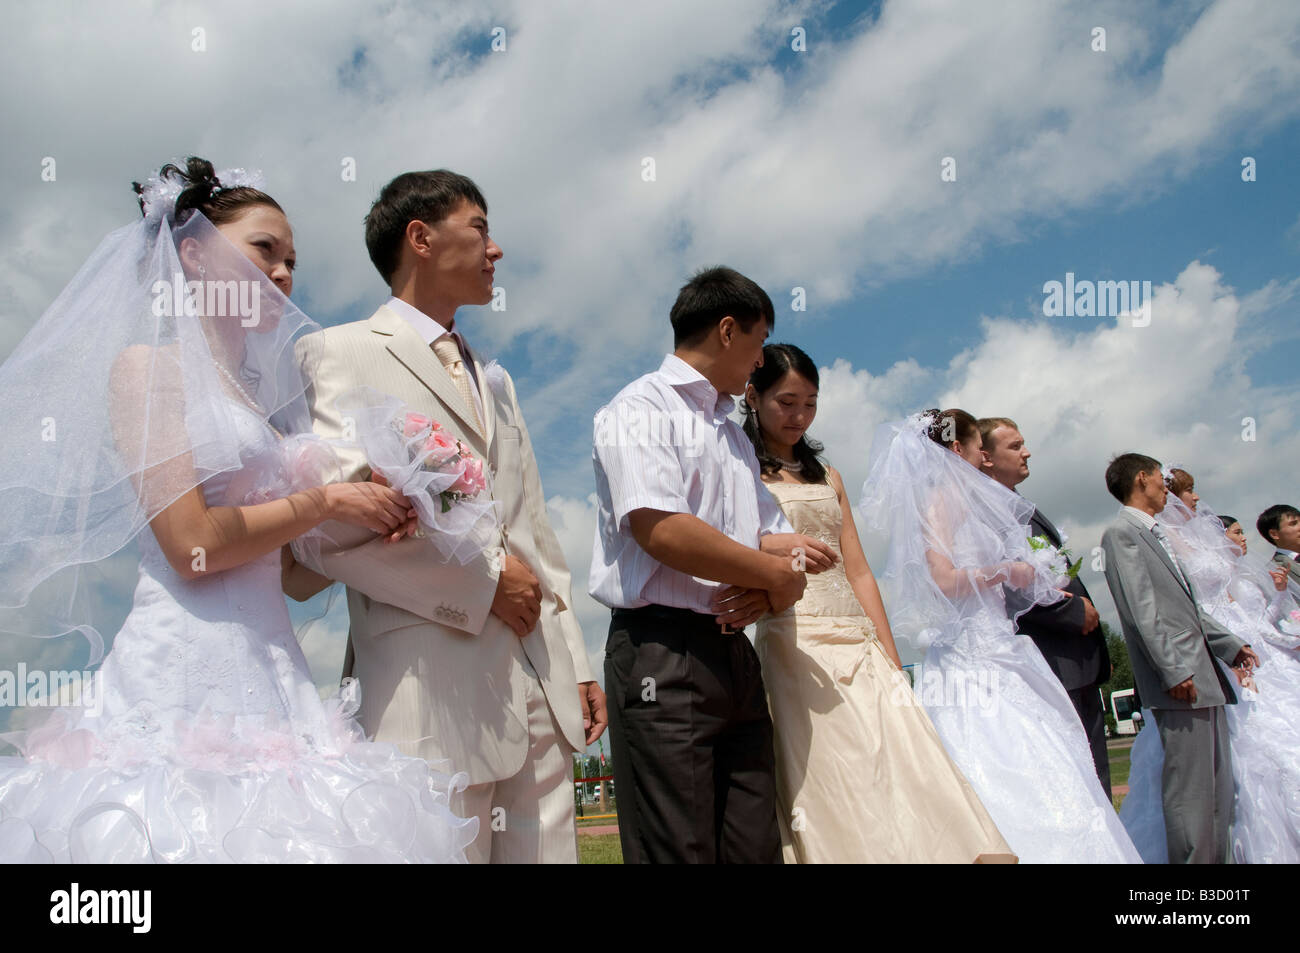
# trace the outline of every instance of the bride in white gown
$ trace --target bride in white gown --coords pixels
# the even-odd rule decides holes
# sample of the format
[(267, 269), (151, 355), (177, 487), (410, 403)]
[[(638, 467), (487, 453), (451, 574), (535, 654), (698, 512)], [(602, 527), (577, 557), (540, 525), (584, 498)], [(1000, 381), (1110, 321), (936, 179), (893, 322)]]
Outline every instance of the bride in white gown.
[(1064, 578), (1048, 553), (1032, 549), (1028, 539), (1032, 505), (975, 469), (982, 443), (973, 417), (961, 410), (933, 411), (882, 427), (876, 436), (861, 508), (872, 527), (890, 533), (890, 555), (885, 576), (893, 631), (925, 654), (922, 675), (916, 690), (946, 748), (1022, 863), (1140, 863), (1139, 857), (1098, 780), (1086, 736), (1066, 692), (1030, 639), (1016, 634), (1013, 616), (1035, 604), (1057, 601)]
[[(141, 559), (132, 608), (90, 690), (32, 730), (8, 736), (23, 756), (0, 758), (0, 862), (461, 861), (478, 825), (450, 813), (447, 793), (464, 784), (389, 746), (367, 742), (351, 717), (358, 701), (355, 684), (322, 703), (291, 625), (282, 589), (304, 571), (281, 556), (283, 546), (328, 518), (399, 533), (411, 512), (406, 497), (378, 484), (327, 483), (329, 452), (309, 438), (302, 371), (294, 362), (293, 339), (316, 327), (288, 301), (294, 262), (292, 232), (279, 206), (237, 171), (217, 177), (205, 160), (190, 159), (186, 172), (168, 166), (141, 191), (144, 220), (109, 236), (0, 370), (0, 391), (15, 410), (4, 450), (31, 465), (0, 487), (0, 592), (5, 631), (46, 638), (79, 631), (91, 642), (93, 663), (103, 644), (87, 615), (85, 569), (138, 537)], [(56, 419), (59, 440), (24, 444), (26, 420)]]

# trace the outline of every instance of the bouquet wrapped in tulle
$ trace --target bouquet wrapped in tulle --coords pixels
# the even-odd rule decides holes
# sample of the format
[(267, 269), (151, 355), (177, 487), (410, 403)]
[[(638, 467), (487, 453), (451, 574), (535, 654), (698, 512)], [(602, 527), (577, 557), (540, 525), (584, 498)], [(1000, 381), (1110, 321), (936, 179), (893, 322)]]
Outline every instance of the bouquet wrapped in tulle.
[(482, 460), (474, 456), (466, 446), (443, 429), (442, 424), (410, 410), (402, 401), (366, 386), (345, 393), (336, 404), (357, 443), (361, 446), (372, 469), (411, 501), (417, 512), (422, 532), (445, 557), (464, 564), (498, 543), (499, 527), (497, 504), (490, 497), (487, 474)]

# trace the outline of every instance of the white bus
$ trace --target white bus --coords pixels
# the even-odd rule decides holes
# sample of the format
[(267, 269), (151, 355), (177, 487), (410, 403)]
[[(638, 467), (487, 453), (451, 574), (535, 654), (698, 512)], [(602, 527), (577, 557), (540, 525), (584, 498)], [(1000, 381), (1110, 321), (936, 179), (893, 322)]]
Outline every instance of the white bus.
[(1137, 698), (1133, 688), (1115, 691), (1111, 695), (1110, 710), (1115, 720), (1117, 735), (1132, 735), (1137, 733), (1137, 728), (1133, 721), (1133, 715), (1140, 710), (1140, 702)]

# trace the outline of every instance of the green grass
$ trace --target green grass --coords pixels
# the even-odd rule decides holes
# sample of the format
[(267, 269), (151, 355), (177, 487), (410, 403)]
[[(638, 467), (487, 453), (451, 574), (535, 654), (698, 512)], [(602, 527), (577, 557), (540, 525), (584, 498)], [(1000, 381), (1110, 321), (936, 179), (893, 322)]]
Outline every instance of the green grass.
[[(580, 864), (623, 864), (618, 833), (603, 835), (579, 835), (578, 840)], [(1108, 744), (1108, 750), (1112, 787), (1128, 784), (1130, 772), (1130, 754), (1133, 738), (1127, 737), (1120, 740), (1111, 740)], [(615, 824), (615, 819), (590, 820), (578, 818), (578, 827)], [(1125, 795), (1115, 794), (1112, 799), (1114, 807), (1118, 811)]]
[[(1111, 741), (1108, 745), (1109, 762), (1112, 788), (1128, 783), (1131, 768), (1130, 755), (1133, 738), (1126, 738), (1122, 741), (1118, 742)], [(1118, 812), (1124, 798), (1123, 794), (1115, 794), (1112, 799), (1115, 808)]]
[(579, 862), (583, 864), (623, 864), (619, 834), (608, 834), (606, 835), (582, 835), (578, 836), (579, 856)]

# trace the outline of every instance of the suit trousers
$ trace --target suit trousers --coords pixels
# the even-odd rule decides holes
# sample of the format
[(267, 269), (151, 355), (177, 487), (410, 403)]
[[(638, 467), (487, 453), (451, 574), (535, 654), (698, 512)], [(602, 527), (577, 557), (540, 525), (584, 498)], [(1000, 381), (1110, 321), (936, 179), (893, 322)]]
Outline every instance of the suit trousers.
[(1228, 857), (1230, 828), (1233, 818), (1234, 788), (1225, 710), (1223, 705), (1191, 710), (1153, 709), (1165, 753), (1162, 780), (1162, 798), (1170, 864), (1204, 864), (1225, 863)]
[(773, 734), (758, 657), (744, 632), (723, 634), (713, 617), (670, 607), (649, 606), (637, 609), (614, 610), (606, 648), (605, 675), (621, 844), (625, 863), (780, 863), (781, 849), (776, 803)]
[(557, 863), (576, 864), (578, 859), (572, 764), (569, 748), (544, 696), (542, 684), (525, 657), (525, 687), (529, 749), (521, 770), (510, 778), (471, 786), (452, 798), (452, 809), (461, 816), (478, 816), (480, 823), (478, 836), (465, 852), (470, 863)]
[(1082, 723), (1088, 738), (1097, 776), (1108, 798), (1112, 797), (1108, 751), (1106, 743), (1105, 714), (1102, 706), (1100, 693), (1096, 685), (1089, 685), (1081, 688), (1066, 691)]

